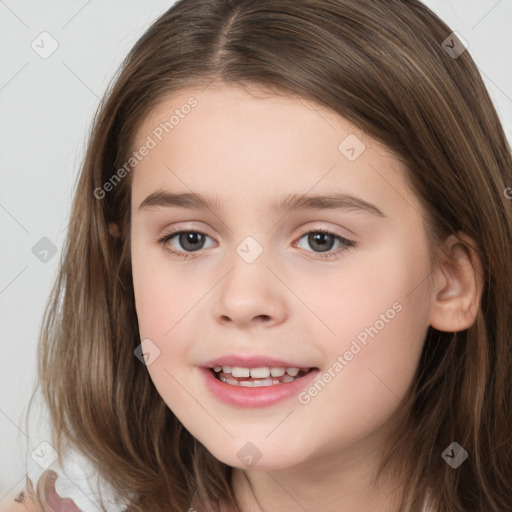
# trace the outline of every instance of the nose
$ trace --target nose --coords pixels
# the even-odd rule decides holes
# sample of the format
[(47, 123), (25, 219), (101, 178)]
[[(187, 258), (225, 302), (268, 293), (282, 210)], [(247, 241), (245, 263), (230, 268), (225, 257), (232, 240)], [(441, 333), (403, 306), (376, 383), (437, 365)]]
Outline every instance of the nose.
[(236, 254), (232, 267), (218, 285), (218, 289), (213, 310), (216, 321), (225, 324), (233, 324), (241, 328), (249, 328), (253, 325), (260, 324), (269, 327), (276, 325), (285, 321), (287, 315), (286, 298), (286, 288), (276, 275), (276, 271), (268, 267), (266, 259), (263, 255), (250, 264)]

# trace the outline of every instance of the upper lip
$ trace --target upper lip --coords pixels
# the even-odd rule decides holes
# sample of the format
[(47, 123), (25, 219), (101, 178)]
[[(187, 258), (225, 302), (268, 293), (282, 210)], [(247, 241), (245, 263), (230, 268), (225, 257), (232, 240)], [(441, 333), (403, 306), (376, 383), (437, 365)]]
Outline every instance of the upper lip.
[(238, 355), (227, 355), (204, 362), (201, 367), (212, 368), (215, 366), (235, 366), (248, 368), (271, 367), (277, 367), (306, 369), (313, 368), (312, 366), (308, 365), (299, 364), (268, 356), (260, 355), (256, 356)]

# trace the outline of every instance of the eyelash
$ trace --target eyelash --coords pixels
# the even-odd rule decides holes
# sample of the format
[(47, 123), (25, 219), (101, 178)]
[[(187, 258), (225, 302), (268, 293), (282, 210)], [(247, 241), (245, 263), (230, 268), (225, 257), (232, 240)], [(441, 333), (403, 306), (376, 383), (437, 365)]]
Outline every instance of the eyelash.
[[(353, 241), (349, 240), (326, 229), (319, 228), (310, 230), (304, 233), (298, 240), (300, 240), (305, 236), (312, 233), (324, 233), (332, 236), (344, 245), (333, 252), (325, 253), (314, 253), (316, 259), (324, 260), (336, 258), (340, 254), (352, 247), (356, 247), (358, 245)], [(196, 256), (193, 254), (200, 251), (188, 252), (181, 252), (170, 249), (167, 243), (169, 241), (176, 236), (183, 233), (197, 233), (211, 238), (207, 234), (197, 230), (192, 229), (186, 230), (182, 229), (169, 232), (157, 241), (163, 246), (164, 250), (171, 255), (181, 259), (188, 259)]]

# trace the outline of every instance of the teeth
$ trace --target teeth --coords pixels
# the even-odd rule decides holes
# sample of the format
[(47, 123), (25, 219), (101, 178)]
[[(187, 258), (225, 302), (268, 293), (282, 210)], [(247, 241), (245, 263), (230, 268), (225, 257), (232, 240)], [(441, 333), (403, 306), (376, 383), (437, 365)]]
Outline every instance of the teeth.
[(286, 371), (287, 370), (283, 367), (272, 367), (270, 371), (272, 376), (275, 377), (280, 377), (284, 375)]
[(274, 385), (282, 383), (278, 380), (272, 379), (267, 379), (251, 381), (240, 381), (240, 382), (235, 379), (227, 378), (223, 376), (220, 376), (220, 380), (223, 382), (231, 385), (249, 387), (261, 387)]
[(259, 387), (270, 386), (276, 384), (280, 384), (279, 381), (271, 379), (262, 379), (264, 380), (250, 381), (243, 381), (239, 382), (240, 387), (241, 386), (250, 387)]
[(282, 377), (286, 372), (289, 376), (296, 377), (301, 369), (294, 367), (285, 368), (283, 367), (262, 367), (252, 368), (233, 366), (214, 366), (214, 371), (217, 372), (231, 373), (233, 377), (244, 378), (250, 377), (260, 379), (265, 379), (271, 376), (274, 377)]
[[(302, 376), (310, 369), (301, 369), (297, 367), (291, 367), (287, 368), (281, 367), (260, 367), (252, 368), (233, 366), (213, 366), (214, 372), (218, 374), (218, 378), (224, 383), (236, 386), (251, 387), (262, 387), (275, 385), (292, 382), (297, 379), (300, 372)], [(237, 380), (239, 379), (248, 379), (246, 380)]]
[(225, 383), (233, 385), (237, 385), (239, 384), (237, 380), (232, 378), (227, 378), (223, 376), (220, 376), (220, 380)]
[(268, 367), (261, 367), (257, 368), (251, 368), (250, 371), (250, 375), (252, 378), (265, 379), (269, 377), (270, 375), (270, 368)]
[(250, 376), (250, 372), (249, 368), (246, 368), (234, 366), (235, 367), (232, 367), (231, 373), (233, 377), (240, 377), (244, 378)]

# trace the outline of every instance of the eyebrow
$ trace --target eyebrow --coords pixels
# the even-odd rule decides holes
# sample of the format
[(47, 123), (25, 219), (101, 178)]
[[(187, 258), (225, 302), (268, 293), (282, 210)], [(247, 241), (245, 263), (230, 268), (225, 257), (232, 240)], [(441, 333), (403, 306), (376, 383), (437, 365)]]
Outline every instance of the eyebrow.
[[(384, 213), (375, 205), (351, 194), (342, 193), (320, 194), (296, 194), (292, 193), (284, 196), (270, 206), (274, 213), (308, 210), (357, 210), (381, 217), (385, 217)], [(146, 210), (154, 208), (164, 208), (177, 207), (204, 210), (221, 210), (224, 204), (215, 196), (209, 197), (196, 193), (175, 193), (165, 190), (158, 190), (148, 195), (140, 204), (138, 210)]]

